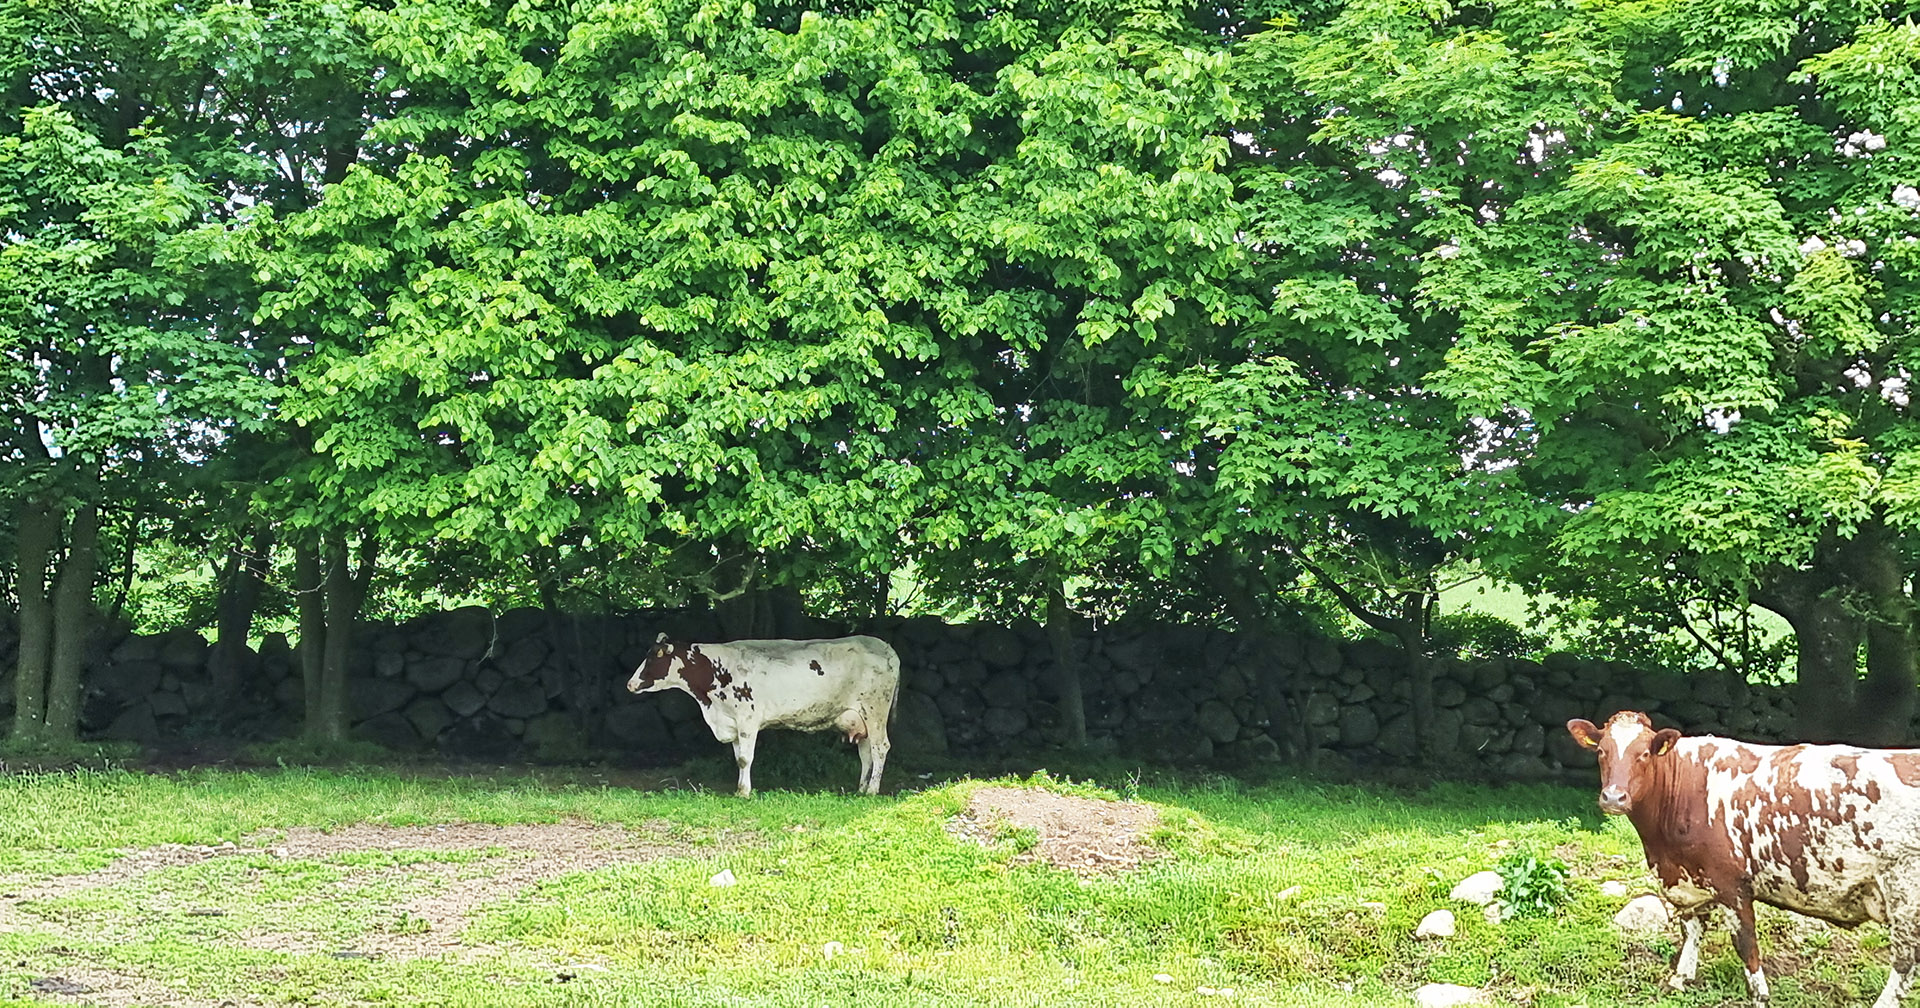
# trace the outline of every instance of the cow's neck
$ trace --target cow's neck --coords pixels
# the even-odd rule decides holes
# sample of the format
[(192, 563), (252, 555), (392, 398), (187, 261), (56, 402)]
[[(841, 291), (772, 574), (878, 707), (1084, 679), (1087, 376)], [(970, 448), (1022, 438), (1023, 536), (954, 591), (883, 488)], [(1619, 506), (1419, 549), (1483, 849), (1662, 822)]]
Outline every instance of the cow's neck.
[(1673, 845), (1685, 846), (1700, 841), (1707, 827), (1706, 784), (1703, 765), (1683, 742), (1664, 756), (1653, 759), (1647, 771), (1652, 777), (1643, 799), (1636, 800), (1628, 814), (1651, 860), (1657, 849)]

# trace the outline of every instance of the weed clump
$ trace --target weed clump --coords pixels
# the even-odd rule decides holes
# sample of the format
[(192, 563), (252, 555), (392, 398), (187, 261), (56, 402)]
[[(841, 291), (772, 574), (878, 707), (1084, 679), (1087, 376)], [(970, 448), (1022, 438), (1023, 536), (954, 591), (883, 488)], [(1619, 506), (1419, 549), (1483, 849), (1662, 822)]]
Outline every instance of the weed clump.
[(1503, 883), (1496, 896), (1494, 905), (1501, 919), (1551, 916), (1572, 897), (1569, 885), (1570, 871), (1565, 862), (1551, 856), (1543, 857), (1527, 851), (1516, 851), (1501, 859), (1495, 869)]

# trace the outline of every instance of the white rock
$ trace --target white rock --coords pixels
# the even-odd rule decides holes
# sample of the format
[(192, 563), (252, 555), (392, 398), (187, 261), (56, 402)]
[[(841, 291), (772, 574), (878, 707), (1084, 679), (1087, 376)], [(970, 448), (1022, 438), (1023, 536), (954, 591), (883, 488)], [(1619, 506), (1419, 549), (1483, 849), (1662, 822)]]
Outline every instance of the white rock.
[(1293, 885), (1277, 893), (1275, 897), (1277, 901), (1284, 902), (1288, 901), (1299, 895), (1303, 889), (1300, 885)]
[(1600, 884), (1599, 889), (1602, 895), (1611, 898), (1625, 898), (1629, 892), (1629, 887), (1626, 882), (1615, 880), (1608, 880)]
[(1650, 894), (1640, 896), (1628, 902), (1625, 907), (1614, 916), (1613, 921), (1616, 927), (1623, 931), (1632, 932), (1660, 931), (1666, 927), (1670, 919), (1670, 911), (1665, 901), (1659, 897)]
[(735, 885), (737, 881), (730, 869), (724, 869), (718, 873), (712, 876), (709, 881), (710, 886), (717, 887), (727, 887)]
[(1156, 983), (1167, 984), (1172, 982), (1172, 976), (1164, 972), (1154, 974), (1153, 979)]
[(1456, 922), (1453, 913), (1448, 910), (1442, 909), (1431, 912), (1423, 917), (1414, 933), (1416, 938), (1442, 938), (1453, 937), (1456, 933)]
[(1504, 881), (1496, 871), (1486, 870), (1469, 876), (1454, 886), (1448, 898), (1483, 906), (1492, 904)]
[(1491, 1000), (1485, 992), (1475, 988), (1451, 984), (1433, 983), (1424, 985), (1414, 992), (1414, 1000), (1423, 1008), (1453, 1008), (1457, 1006), (1490, 1004)]

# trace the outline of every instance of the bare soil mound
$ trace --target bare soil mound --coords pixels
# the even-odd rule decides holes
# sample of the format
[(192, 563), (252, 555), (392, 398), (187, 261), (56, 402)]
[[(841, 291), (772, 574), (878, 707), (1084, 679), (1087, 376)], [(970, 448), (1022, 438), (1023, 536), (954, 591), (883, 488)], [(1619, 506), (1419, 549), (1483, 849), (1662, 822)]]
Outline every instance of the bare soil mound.
[(1013, 858), (1015, 863), (1041, 862), (1086, 878), (1136, 869), (1165, 853), (1147, 844), (1146, 837), (1160, 822), (1157, 812), (1147, 804), (1063, 795), (1040, 789), (992, 785), (974, 789), (965, 810), (948, 821), (948, 832), (988, 845), (1008, 842), (1025, 843), (1024, 831), (1031, 831), (1032, 844)]

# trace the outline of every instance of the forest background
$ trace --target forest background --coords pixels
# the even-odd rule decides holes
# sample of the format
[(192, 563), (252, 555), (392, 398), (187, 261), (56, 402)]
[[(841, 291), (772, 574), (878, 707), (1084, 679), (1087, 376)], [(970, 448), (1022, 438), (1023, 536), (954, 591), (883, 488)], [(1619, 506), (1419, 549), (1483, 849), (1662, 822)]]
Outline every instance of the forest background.
[[(465, 603), (593, 612), (706, 600), (761, 626), (779, 606), (857, 620), (902, 607), (1042, 621), (1060, 644), (1055, 673), (1070, 684), (1072, 622), (1144, 614), (1262, 633), (1309, 622), (1385, 636), (1406, 650), (1415, 712), (1436, 660), (1465, 641), (1514, 628), (1439, 611), (1455, 578), (1489, 576), (1531, 594), (1584, 648), (1627, 660), (1795, 679), (1801, 737), (1907, 742), (1919, 694), (1914, 592), (1920, 472), (1910, 398), (1920, 292), (1920, 36), (1914, 4), (1843, 0), (1317, 0), (1208, 4), (1124, 0), (805, 5), (725, 2), (1, 2), (0, 10), (0, 525), (18, 744), (74, 738), (88, 644), (104, 627), (196, 625), (215, 640), (215, 684), (245, 675), (248, 641), (277, 619), (295, 627), (309, 739), (342, 737), (355, 622)], [(1789, 633), (1754, 631), (1769, 611)]]

